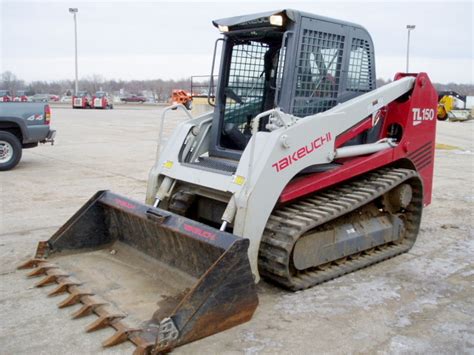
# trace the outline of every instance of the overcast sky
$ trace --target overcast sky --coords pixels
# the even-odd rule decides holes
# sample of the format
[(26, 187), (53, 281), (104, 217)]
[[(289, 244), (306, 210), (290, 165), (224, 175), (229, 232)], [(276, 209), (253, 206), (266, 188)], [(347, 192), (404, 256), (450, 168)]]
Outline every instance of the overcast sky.
[(392, 78), (395, 72), (405, 70), (407, 33), (405, 28), (407, 24), (417, 24), (411, 40), (410, 72), (427, 71), (434, 82), (474, 83), (473, 28), (473, 2), (419, 2), (407, 1), (389, 2), (283, 1), (193, 2), (91, 1), (42, 1), (0, 0), (0, 71), (10, 70), (26, 81), (41, 80), (74, 79), (74, 31), (72, 15), (68, 13), (68, 7), (78, 7), (79, 76), (84, 77), (99, 74), (108, 79), (175, 79), (196, 75), (209, 74), (214, 43), (219, 33), (210, 23), (214, 19), (282, 8), (292, 8), (361, 24), (371, 32), (375, 47), (377, 77)]

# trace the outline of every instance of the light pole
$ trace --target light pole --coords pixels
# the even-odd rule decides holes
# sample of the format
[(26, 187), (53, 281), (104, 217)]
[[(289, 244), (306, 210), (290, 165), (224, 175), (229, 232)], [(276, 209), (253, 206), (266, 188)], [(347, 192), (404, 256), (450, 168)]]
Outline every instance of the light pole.
[(410, 40), (410, 34), (411, 30), (414, 30), (416, 26), (414, 25), (408, 25), (406, 26), (408, 34), (407, 42), (407, 46), (406, 63), (406, 71), (408, 74), (409, 70), (409, 58)]
[(78, 11), (78, 8), (69, 8), (69, 12), (73, 14), (74, 18), (74, 22), (75, 42), (75, 95), (77, 95), (78, 91), (78, 60), (77, 41), (77, 22), (76, 15)]

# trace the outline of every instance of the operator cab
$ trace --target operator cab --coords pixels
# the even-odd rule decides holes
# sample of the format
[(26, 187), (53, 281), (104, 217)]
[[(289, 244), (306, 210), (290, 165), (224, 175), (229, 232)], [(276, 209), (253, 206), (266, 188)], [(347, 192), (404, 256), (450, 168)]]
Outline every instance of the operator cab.
[(212, 128), (212, 141), (209, 152), (209, 156), (235, 160), (239, 159), (253, 133), (267, 130), (268, 117), (254, 123), (254, 118), (260, 113), (278, 107), (284, 112), (300, 117), (304, 117), (328, 110), (338, 104), (375, 88), (375, 75), (374, 54), (372, 41), (367, 31), (358, 25), (292, 10), (276, 11), (216, 20), (212, 23), (223, 33), (223, 43)]

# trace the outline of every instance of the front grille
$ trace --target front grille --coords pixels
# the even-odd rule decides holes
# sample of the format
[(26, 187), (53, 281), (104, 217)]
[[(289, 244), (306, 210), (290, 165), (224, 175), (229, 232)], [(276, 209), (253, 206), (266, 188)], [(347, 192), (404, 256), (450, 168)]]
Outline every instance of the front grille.
[(432, 152), (433, 146), (431, 142), (428, 142), (415, 150), (408, 155), (408, 157), (414, 164), (418, 171), (419, 171), (428, 166), (432, 163), (433, 154)]

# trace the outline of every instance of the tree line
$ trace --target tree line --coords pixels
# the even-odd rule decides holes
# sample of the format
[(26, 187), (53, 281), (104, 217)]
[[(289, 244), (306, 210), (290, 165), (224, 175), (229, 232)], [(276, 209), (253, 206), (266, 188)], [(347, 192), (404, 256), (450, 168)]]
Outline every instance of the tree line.
[[(141, 80), (108, 80), (100, 75), (94, 75), (79, 80), (79, 89), (88, 91), (91, 93), (101, 90), (112, 93), (116, 93), (120, 92), (132, 94), (140, 94), (145, 91), (151, 93), (159, 101), (167, 101), (170, 96), (173, 89), (178, 89), (191, 90), (191, 78), (185, 78), (177, 80), (165, 80), (161, 79)], [(0, 89), (9, 91), (14, 94), (19, 90), (26, 90), (28, 95), (38, 94), (71, 95), (74, 87), (74, 80), (38, 81), (26, 82), (18, 77), (13, 73), (9, 71), (5, 71), (0, 76)], [(451, 83), (447, 84), (433, 83), (438, 91), (443, 91), (450, 90), (455, 91), (462, 95), (474, 96), (474, 85), (470, 84), (463, 84)], [(377, 79), (377, 88), (391, 82), (391, 80), (386, 81), (382, 79)], [(199, 83), (201, 91), (206, 86), (206, 82)]]
[[(187, 78), (178, 80), (165, 80), (161, 79), (145, 80), (107, 80), (98, 74), (78, 80), (79, 90), (87, 91), (93, 94), (94, 93), (101, 90), (112, 93), (118, 93), (122, 91), (125, 94), (141, 94), (145, 92), (151, 93), (158, 101), (167, 101), (170, 96), (173, 89), (179, 89), (190, 90), (191, 83), (191, 79)], [(15, 94), (19, 90), (26, 90), (28, 96), (38, 94), (72, 95), (74, 90), (75, 82), (71, 80), (36, 81), (26, 82), (16, 77), (14, 73), (7, 71), (1, 74), (0, 89), (9, 90), (11, 94)]]

